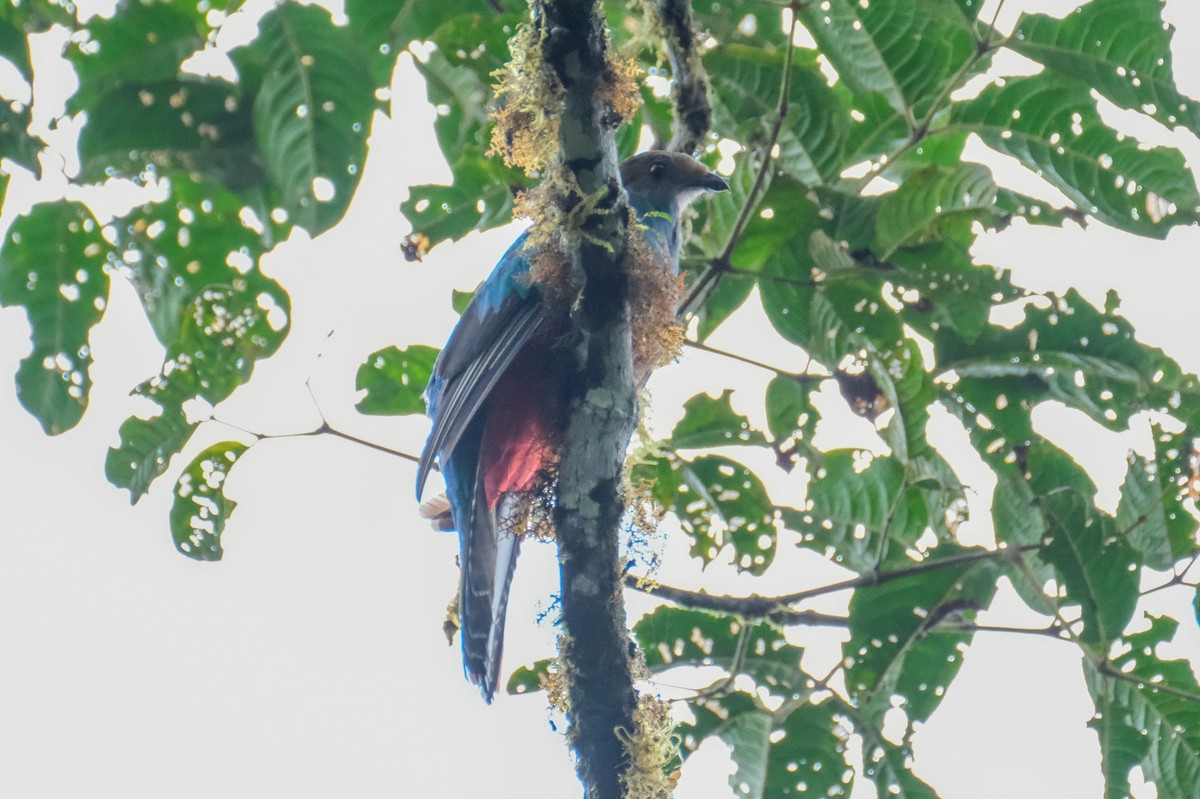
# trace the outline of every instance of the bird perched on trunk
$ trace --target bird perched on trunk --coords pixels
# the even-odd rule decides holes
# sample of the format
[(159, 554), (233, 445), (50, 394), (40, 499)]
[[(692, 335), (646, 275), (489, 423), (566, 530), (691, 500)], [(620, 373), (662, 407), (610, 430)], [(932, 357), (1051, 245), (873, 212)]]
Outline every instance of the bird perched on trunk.
[[(465, 673), (490, 703), (497, 686), (507, 599), (522, 536), (528, 523), (531, 503), (545, 496), (553, 477), (564, 429), (564, 371), (557, 366), (564, 354), (565, 314), (549, 306), (544, 290), (530, 278), (531, 263), (538, 260), (537, 246), (526, 246), (527, 234), (516, 239), (468, 305), (436, 362), (425, 394), (432, 430), (419, 462), (417, 481), (418, 498), (435, 457), (446, 483), (446, 504), (434, 504), (433, 515), (449, 506), (444, 528), (459, 530), (461, 579), (459, 607)], [(726, 182), (693, 158), (674, 152), (652, 151), (629, 158), (620, 167), (622, 182), (645, 235), (651, 267), (673, 277), (679, 273), (680, 213), (703, 192), (727, 190)], [(636, 363), (634, 372), (643, 381), (656, 363)]]

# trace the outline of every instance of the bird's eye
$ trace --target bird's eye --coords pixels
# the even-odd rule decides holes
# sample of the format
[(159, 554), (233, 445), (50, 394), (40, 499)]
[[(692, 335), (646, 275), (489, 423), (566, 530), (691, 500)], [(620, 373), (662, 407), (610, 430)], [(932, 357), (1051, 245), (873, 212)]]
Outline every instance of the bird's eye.
[(657, 180), (662, 178), (665, 174), (666, 168), (664, 164), (660, 162), (656, 162), (650, 165), (649, 170), (651, 177)]

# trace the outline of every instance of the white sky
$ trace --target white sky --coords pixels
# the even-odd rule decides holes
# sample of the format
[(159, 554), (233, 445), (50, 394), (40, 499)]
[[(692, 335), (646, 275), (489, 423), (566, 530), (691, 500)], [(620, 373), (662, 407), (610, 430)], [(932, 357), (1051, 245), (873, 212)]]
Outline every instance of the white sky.
[[(135, 507), (103, 478), (103, 459), (122, 419), (146, 407), (127, 392), (158, 369), (162, 355), (128, 285), (117, 279), (105, 318), (91, 336), (95, 358), (90, 409), (79, 428), (52, 440), (18, 404), (9, 382), (0, 388), (0, 552), (0, 795), (33, 799), (103, 795), (128, 797), (274, 796), (579, 796), (560, 731), (553, 731), (541, 697), (501, 698), (488, 708), (462, 677), (458, 646), (448, 648), (440, 630), (445, 607), (456, 587), (455, 538), (432, 533), (414, 512), (411, 464), (340, 440), (277, 439), (255, 446), (231, 474), (227, 493), (240, 504), (225, 533), (226, 560), (217, 565), (193, 563), (175, 552), (166, 526), (174, 472)], [(354, 372), (369, 352), (391, 344), (441, 344), (454, 321), (448, 289), (474, 287), (514, 235), (511, 227), (440, 247), (422, 264), (404, 263), (397, 248), (408, 227), (396, 211), (409, 184), (442, 181), (448, 174), (433, 147), (423, 88), (410, 69), (401, 69), (394, 90), (397, 121), (377, 116), (364, 180), (344, 223), (316, 241), (292, 240), (262, 264), (292, 294), (294, 326), (284, 347), (217, 414), (241, 427), (278, 433), (309, 430), (319, 422), (303, 384), (308, 380), (333, 426), (409, 452), (419, 450), (427, 425), (420, 417), (378, 420), (355, 413)], [(916, 737), (917, 771), (947, 799), (1094, 797), (1102, 795), (1096, 739), (1084, 726), (1092, 713), (1073, 648), (1050, 640), (980, 635), (942, 707)], [(1096, 301), (1114, 287), (1143, 340), (1164, 347), (1189, 369), (1200, 370), (1193, 340), (1200, 230), (1176, 231), (1166, 243), (1139, 240), (1093, 223), (1086, 233), (1018, 225), (978, 245), (979, 259), (1013, 268), (1015, 282), (1040, 290), (1077, 286)], [(552, 653), (554, 627), (536, 621), (556, 587), (557, 570), (550, 547), (529, 545), (523, 555), (508, 617), (507, 669)], [(827, 583), (845, 574), (805, 553), (782, 552), (777, 566), (758, 582), (712, 567), (701, 577), (678, 534), (667, 542), (663, 581), (724, 591), (768, 593)], [(667, 427), (690, 394), (736, 384), (738, 409), (761, 419), (755, 400), (769, 376), (701, 353), (692, 353), (654, 378), (656, 420)], [(1128, 448), (1148, 441), (1145, 430), (1112, 435), (1066, 410), (1046, 408), (1038, 417), (1044, 431), (1086, 463), (1111, 507)], [(976, 492), (968, 542), (988, 542), (987, 502), (992, 483), (945, 416), (936, 414), (932, 434)], [(1184, 93), (1200, 97), (1200, 10), (1189, 0), (1167, 0), (1167, 17), (1177, 26), (1176, 73)], [(753, 309), (717, 335), (713, 343), (787, 364), (789, 355)], [(686, 768), (679, 799), (727, 796), (728, 759), (714, 744)], [(0, 376), (7, 382), (29, 347), (23, 311), (0, 309)], [(1188, 594), (1179, 589), (1154, 595), (1152, 610), (1180, 615), (1186, 629), (1168, 656), (1200, 655), (1200, 636), (1187, 610)], [(47, 160), (48, 186), (34, 187), (28, 175), (14, 177), (0, 230), (36, 198), (62, 189), (61, 165)], [(821, 444), (872, 446), (873, 436), (860, 419), (830, 411)], [(815, 671), (838, 658), (836, 630), (796, 630), (792, 639), (810, 648), (805, 664)], [(990, 623), (1039, 623), (1003, 588)], [(1180, 146), (1200, 168), (1200, 147), (1193, 138), (1142, 124), (1139, 136)], [(796, 497), (799, 481), (750, 458), (779, 500)], [(204, 426), (175, 467), (235, 430)], [(1073, 2), (1008, 2), (1002, 22), (1026, 8), (1064, 13)], [(1015, 185), (1021, 174), (995, 158), (1002, 181)], [(813, 609), (844, 612), (846, 597), (831, 597)], [(644, 599), (631, 598), (631, 617), (650, 607)], [(874, 796), (862, 782), (854, 797)]]

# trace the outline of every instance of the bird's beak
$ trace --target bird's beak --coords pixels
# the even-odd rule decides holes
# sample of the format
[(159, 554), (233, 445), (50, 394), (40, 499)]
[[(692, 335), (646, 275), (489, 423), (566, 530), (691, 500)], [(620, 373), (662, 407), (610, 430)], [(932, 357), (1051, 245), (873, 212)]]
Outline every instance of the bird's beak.
[(699, 186), (707, 191), (725, 191), (729, 188), (727, 182), (717, 174), (712, 172), (708, 172), (700, 179)]

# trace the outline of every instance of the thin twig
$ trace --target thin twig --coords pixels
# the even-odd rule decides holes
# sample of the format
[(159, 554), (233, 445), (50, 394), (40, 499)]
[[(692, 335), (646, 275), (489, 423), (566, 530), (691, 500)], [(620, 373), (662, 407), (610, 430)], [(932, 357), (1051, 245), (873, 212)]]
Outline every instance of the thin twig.
[(1151, 682), (1134, 674), (1127, 674), (1116, 669), (1107, 660), (1093, 665), (1103, 675), (1132, 684), (1140, 689), (1160, 692), (1200, 705), (1200, 695), (1162, 684)]
[[(871, 572), (852, 579), (782, 596), (766, 597), (757, 595), (739, 596), (706, 594), (654, 583), (630, 573), (623, 579), (626, 587), (663, 598), (681, 605), (739, 616), (743, 618), (770, 618), (773, 614), (790, 612), (791, 607), (806, 600), (833, 593), (877, 586), (900, 579), (966, 563), (1015, 558), (1024, 553), (1041, 549), (1041, 545), (1025, 545), (1016, 547), (961, 554), (935, 560), (930, 559), (910, 566), (882, 572)], [(826, 619), (817, 616), (805, 616), (818, 627)]]
[[(390, 448), (353, 435), (334, 428), (324, 421), (317, 428), (307, 431), (275, 434), (256, 432), (241, 426), (210, 415), (208, 420), (239, 431), (253, 438), (254, 442), (250, 446), (269, 440), (312, 437), (325, 435), (342, 439), (387, 454), (415, 463), (419, 462), (420, 458), (410, 453)], [(432, 468), (438, 469), (435, 463)]]
[(747, 364), (774, 373), (779, 376), (789, 378), (801, 383), (814, 383), (826, 378), (822, 376), (793, 372), (761, 362), (746, 356), (713, 347), (704, 343), (692, 339), (688, 339), (683, 342), (687, 347)]
[(773, 153), (789, 110), (789, 98), (793, 58), (795, 48), (794, 41), (799, 15), (793, 13), (790, 27), (777, 108), (771, 131), (761, 150), (760, 165), (755, 180), (738, 216), (721, 253), (691, 287), (680, 306), (679, 315), (686, 317), (695, 313), (704, 299), (721, 275), (730, 268), (732, 254), (761, 198), (761, 193), (773, 159)]

